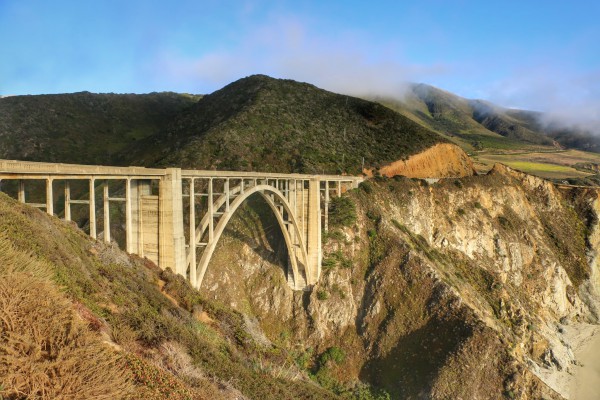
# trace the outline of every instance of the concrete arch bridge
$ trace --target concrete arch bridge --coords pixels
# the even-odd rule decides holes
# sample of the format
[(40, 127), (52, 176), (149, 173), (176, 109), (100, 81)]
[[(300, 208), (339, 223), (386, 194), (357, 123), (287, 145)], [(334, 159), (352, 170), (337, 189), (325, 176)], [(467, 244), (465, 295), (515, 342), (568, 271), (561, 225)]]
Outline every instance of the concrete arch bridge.
[(200, 287), (218, 241), (236, 210), (252, 195), (261, 195), (271, 209), (283, 235), (289, 256), (287, 279), (291, 287), (296, 290), (308, 289), (318, 281), (321, 273), (321, 231), (328, 228), (328, 204), (332, 196), (339, 196), (345, 191), (355, 187), (362, 181), (362, 177), (330, 175), (312, 175), (222, 171), (185, 170), (177, 168), (160, 169), (136, 167), (115, 167), (0, 160), (0, 187), (23, 203), (43, 209), (53, 216), (56, 209), (65, 220), (72, 220), (72, 207), (84, 207), (89, 220), (89, 235), (97, 239), (99, 227), (104, 241), (111, 242), (111, 227), (116, 224), (111, 219), (111, 207), (116, 207), (116, 203), (124, 203), (125, 250), (152, 260), (163, 269), (168, 268), (186, 277), (195, 288)]

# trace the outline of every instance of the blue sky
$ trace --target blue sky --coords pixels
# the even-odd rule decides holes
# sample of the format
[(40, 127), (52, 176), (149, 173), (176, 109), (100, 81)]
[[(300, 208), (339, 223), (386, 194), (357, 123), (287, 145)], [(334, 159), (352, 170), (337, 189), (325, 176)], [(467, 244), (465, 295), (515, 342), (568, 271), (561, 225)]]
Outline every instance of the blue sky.
[(379, 94), (401, 96), (405, 82), (425, 82), (469, 98), (483, 98), (505, 106), (535, 109), (567, 115), (575, 113), (599, 116), (600, 94), (600, 2), (579, 0), (513, 1), (252, 1), (217, 1), (89, 0), (69, 1), (0, 0), (0, 95), (31, 94), (83, 91), (120, 93), (162, 91), (209, 93), (236, 79), (255, 73), (306, 81), (330, 90), (360, 95)]

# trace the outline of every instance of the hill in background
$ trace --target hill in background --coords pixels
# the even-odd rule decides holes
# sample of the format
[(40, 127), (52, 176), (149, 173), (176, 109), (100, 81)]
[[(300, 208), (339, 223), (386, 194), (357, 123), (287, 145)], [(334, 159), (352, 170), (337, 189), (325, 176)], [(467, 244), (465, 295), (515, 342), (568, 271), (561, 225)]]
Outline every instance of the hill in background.
[(482, 100), (469, 100), (424, 84), (413, 84), (402, 100), (379, 99), (375, 102), (329, 92), (304, 83), (255, 75), (238, 80), (209, 95), (199, 96), (172, 93), (130, 94), (94, 94), (86, 92), (60, 95), (18, 96), (0, 98), (0, 158), (93, 164), (160, 166), (175, 166), (187, 168), (319, 173), (343, 173), (354, 174), (402, 161), (439, 143), (452, 142), (466, 150), (475, 160), (475, 167), (481, 172), (488, 171), (495, 162), (502, 162), (514, 168), (546, 178), (597, 181), (594, 175), (600, 167), (600, 155), (578, 150), (595, 151), (600, 150), (600, 140), (589, 132), (543, 124), (541, 113), (503, 108)]
[(446, 140), (428, 129), (378, 103), (326, 91), (309, 84), (255, 75), (237, 81), (203, 98), (195, 105), (177, 117), (166, 133), (147, 139), (146, 146), (139, 148), (134, 158), (152, 165), (179, 165), (186, 168), (244, 170), (316, 173), (344, 173), (357, 174), (361, 172), (363, 157), (366, 166), (379, 166), (414, 154)]
[(410, 86), (409, 90), (402, 100), (380, 99), (382, 103), (390, 107), (459, 144), (467, 151), (544, 150), (556, 150), (562, 147), (595, 152), (600, 151), (600, 139), (591, 132), (573, 127), (567, 128), (554, 124), (542, 123), (543, 114), (539, 112), (505, 108), (486, 101), (466, 99), (446, 91), (424, 84), (415, 84)]
[(175, 93), (125, 94), (95, 94), (87, 92), (68, 94), (24, 96), (13, 96), (0, 98), (0, 158), (38, 161), (95, 164), (123, 164), (123, 155), (141, 139), (162, 132), (170, 121), (179, 113), (196, 102), (200, 97)]
[(0, 100), (0, 158), (9, 158), (64, 162), (156, 166), (176, 166), (201, 169), (259, 170), (266, 171), (321, 173), (360, 173), (364, 158), (365, 166), (375, 166), (404, 158), (446, 140), (430, 130), (380, 104), (352, 97), (331, 93), (308, 84), (256, 75), (236, 81), (220, 90), (201, 98), (170, 93), (157, 93), (146, 95), (102, 95), (87, 93), (39, 96), (16, 96)]

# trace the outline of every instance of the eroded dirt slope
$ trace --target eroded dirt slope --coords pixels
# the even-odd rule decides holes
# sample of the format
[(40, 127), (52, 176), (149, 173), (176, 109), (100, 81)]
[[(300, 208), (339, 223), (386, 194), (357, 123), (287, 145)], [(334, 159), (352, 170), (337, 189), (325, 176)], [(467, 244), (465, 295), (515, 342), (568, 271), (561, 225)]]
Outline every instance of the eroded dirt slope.
[[(436, 178), (459, 177), (471, 176), (475, 174), (475, 170), (472, 161), (466, 153), (459, 147), (455, 145), (445, 143), (435, 145), (422, 152), (413, 155), (404, 160), (398, 160), (382, 167), (378, 171), (381, 175), (391, 177), (396, 175), (400, 175), (412, 178)], [(370, 170), (366, 173), (371, 176), (374, 172)]]

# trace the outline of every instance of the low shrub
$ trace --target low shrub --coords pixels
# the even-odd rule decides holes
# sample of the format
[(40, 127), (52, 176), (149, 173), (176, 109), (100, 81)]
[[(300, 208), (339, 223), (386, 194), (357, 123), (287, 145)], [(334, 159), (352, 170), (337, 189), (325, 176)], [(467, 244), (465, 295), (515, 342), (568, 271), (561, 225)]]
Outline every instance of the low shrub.
[(344, 196), (342, 197), (336, 197), (331, 200), (329, 207), (329, 224), (333, 227), (342, 227), (340, 226), (348, 227), (354, 225), (357, 219), (356, 210), (356, 206), (353, 200), (350, 197)]

